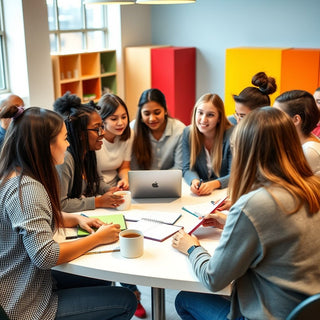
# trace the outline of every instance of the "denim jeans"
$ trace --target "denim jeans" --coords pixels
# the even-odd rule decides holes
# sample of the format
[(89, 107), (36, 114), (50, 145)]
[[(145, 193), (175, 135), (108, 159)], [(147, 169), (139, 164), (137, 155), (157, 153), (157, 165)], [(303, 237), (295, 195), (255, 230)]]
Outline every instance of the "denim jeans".
[(72, 275), (61, 272), (53, 271), (52, 273), (55, 280), (56, 287), (55, 292), (58, 296), (58, 307), (55, 320), (104, 320), (108, 319), (119, 320), (124, 320), (131, 319), (137, 307), (137, 300), (133, 292), (126, 288), (110, 286), (110, 282), (101, 280)]
[(230, 310), (230, 301), (226, 299), (219, 295), (211, 294), (189, 292), (185, 292), (181, 291), (177, 296), (175, 301), (175, 305), (178, 315), (184, 320), (228, 320), (227, 316)]

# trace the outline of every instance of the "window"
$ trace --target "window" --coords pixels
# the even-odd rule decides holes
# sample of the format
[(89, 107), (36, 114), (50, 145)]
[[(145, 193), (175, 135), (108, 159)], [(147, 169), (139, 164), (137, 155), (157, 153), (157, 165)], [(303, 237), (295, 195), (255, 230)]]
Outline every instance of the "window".
[(108, 38), (107, 21), (107, 6), (101, 5), (93, 5), (87, 6), (83, 4), (83, 0), (47, 0), (48, 18), (50, 37), (51, 52), (72, 52), (84, 50), (100, 50), (108, 48), (107, 40)]
[(0, 93), (4, 93), (8, 91), (7, 66), (6, 52), (5, 39), (4, 25), (3, 16), (2, 1), (0, 1)]

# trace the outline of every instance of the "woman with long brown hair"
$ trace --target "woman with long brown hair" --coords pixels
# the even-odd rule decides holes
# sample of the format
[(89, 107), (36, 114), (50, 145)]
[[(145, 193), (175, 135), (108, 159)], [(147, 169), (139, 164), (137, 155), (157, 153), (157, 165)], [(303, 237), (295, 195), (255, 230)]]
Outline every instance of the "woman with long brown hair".
[(218, 291), (232, 283), (232, 295), (230, 300), (222, 296), (185, 292), (180, 292), (176, 299), (176, 309), (182, 319), (248, 319), (252, 320), (285, 319), (294, 307), (308, 296), (320, 292), (320, 239), (318, 234), (320, 219), (320, 178), (313, 174), (304, 156), (295, 127), (289, 116), (276, 108), (264, 107), (251, 112), (237, 125), (232, 137), (233, 160), (229, 187), (232, 206), (226, 219), (221, 219), (220, 214), (211, 214), (206, 217), (207, 225), (214, 225), (223, 228), (219, 244), (212, 257), (200, 244), (197, 238), (180, 231), (173, 237), (173, 246), (183, 253), (187, 254), (195, 272), (200, 280), (209, 290)]
[[(131, 319), (137, 304), (135, 295), (126, 288), (108, 286), (105, 281), (98, 280), (57, 272), (53, 274), (51, 268), (75, 259), (96, 246), (117, 241), (119, 237), (120, 225), (107, 225), (96, 219), (61, 212), (58, 174), (55, 167), (64, 161), (64, 154), (68, 145), (66, 128), (61, 116), (52, 111), (35, 107), (26, 109), (15, 106), (7, 106), (0, 111), (0, 119), (13, 118), (7, 131), (0, 157), (0, 304), (11, 319), (39, 320), (44, 319), (116, 319)], [(91, 233), (93, 228), (98, 228), (96, 232), (84, 238), (71, 242), (57, 243), (54, 239), (54, 232), (63, 227), (74, 227), (78, 225)]]

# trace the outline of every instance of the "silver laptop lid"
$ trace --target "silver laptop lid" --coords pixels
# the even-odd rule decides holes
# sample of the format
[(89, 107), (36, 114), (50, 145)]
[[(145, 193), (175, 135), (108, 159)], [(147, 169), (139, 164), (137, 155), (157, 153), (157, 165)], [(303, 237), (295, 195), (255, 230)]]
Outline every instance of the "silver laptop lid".
[(129, 185), (132, 197), (133, 198), (176, 198), (181, 197), (182, 179), (182, 170), (139, 170), (135, 171), (128, 171)]

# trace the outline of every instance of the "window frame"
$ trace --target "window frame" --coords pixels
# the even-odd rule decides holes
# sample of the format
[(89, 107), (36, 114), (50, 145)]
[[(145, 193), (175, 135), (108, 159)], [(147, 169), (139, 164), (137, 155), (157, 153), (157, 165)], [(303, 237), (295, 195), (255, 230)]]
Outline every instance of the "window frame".
[(86, 5), (84, 4), (84, 0), (81, 1), (81, 10), (82, 24), (82, 28), (76, 29), (60, 30), (59, 15), (58, 0), (52, 0), (53, 4), (54, 20), (55, 20), (56, 28), (55, 30), (49, 30), (49, 38), (52, 34), (56, 40), (57, 47), (55, 51), (50, 48), (50, 53), (69, 53), (69, 51), (65, 52), (61, 50), (61, 35), (64, 34), (77, 33), (81, 33), (82, 37), (82, 48), (76, 50), (77, 52), (81, 50), (82, 51), (92, 51), (88, 49), (88, 32), (101, 31), (104, 33), (104, 42), (102, 45), (101, 50), (108, 49), (109, 45), (108, 33), (109, 30), (107, 24), (107, 6), (102, 6), (103, 13), (104, 27), (98, 28), (87, 28), (87, 20)]
[(10, 91), (9, 81), (8, 64), (7, 48), (6, 43), (6, 39), (5, 26), (4, 19), (3, 2), (4, 1), (0, 0), (0, 51), (2, 47), (2, 59), (0, 62), (2, 64), (3, 68), (3, 75), (4, 87), (2, 90), (0, 87), (0, 95), (2, 94), (9, 93)]

